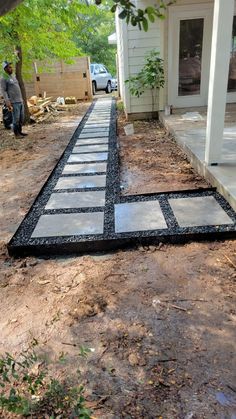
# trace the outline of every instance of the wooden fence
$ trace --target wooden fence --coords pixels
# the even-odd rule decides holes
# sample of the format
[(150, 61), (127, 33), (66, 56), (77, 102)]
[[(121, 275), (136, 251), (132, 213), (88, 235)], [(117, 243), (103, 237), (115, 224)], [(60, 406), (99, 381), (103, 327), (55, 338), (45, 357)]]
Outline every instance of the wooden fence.
[(55, 99), (60, 96), (65, 97), (70, 96), (76, 97), (77, 100), (92, 100), (92, 89), (90, 73), (90, 61), (89, 57), (75, 57), (72, 64), (66, 64), (62, 61), (55, 61), (50, 63), (44, 62), (35, 62), (33, 68), (31, 80), (25, 83), (27, 96), (28, 98), (33, 95), (43, 96), (46, 91), (46, 96)]

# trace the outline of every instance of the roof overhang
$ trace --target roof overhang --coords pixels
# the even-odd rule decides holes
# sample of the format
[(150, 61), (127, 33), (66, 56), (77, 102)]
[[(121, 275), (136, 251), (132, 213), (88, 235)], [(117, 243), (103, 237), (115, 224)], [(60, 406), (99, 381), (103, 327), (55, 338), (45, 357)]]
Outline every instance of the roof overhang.
[(117, 36), (115, 31), (114, 33), (108, 36), (108, 43), (112, 45), (116, 45), (117, 43)]

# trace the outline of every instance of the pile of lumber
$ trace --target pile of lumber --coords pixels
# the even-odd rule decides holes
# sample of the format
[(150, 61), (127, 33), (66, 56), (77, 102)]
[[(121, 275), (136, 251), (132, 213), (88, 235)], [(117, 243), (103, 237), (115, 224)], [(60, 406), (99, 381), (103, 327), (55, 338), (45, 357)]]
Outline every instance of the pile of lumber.
[(46, 97), (42, 98), (35, 96), (33, 96), (27, 100), (27, 102), (29, 110), (31, 117), (31, 119), (37, 122), (47, 119), (50, 115), (51, 114), (55, 113), (58, 111), (68, 110), (68, 106), (64, 105), (62, 105), (52, 100), (52, 97)]

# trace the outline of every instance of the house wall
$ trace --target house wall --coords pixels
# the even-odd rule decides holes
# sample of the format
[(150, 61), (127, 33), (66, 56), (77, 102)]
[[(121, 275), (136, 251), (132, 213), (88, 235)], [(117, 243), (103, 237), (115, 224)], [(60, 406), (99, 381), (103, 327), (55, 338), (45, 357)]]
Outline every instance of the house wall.
[[(132, 115), (139, 116), (137, 117), (147, 116), (147, 114), (152, 113), (152, 99), (150, 91), (146, 91), (140, 98), (131, 95), (129, 91), (128, 85), (123, 82), (141, 70), (145, 62), (145, 57), (150, 50), (155, 49), (160, 51), (160, 56), (163, 57), (163, 23), (159, 20), (153, 23), (150, 23), (148, 32), (140, 31), (138, 28), (131, 25), (127, 25), (123, 20), (117, 18), (118, 51), (119, 61), (120, 84), (121, 88), (121, 96), (124, 103), (125, 110), (128, 117)], [(154, 5), (155, 1), (139, 0), (135, 3), (138, 8), (145, 8), (149, 5)], [(157, 97), (157, 103), (159, 103), (159, 97)]]
[[(166, 82), (164, 89), (160, 90), (157, 102), (160, 110), (163, 110), (168, 101), (168, 10), (166, 19), (162, 21), (158, 19), (153, 23), (149, 24), (149, 28), (148, 32), (140, 31), (137, 27), (127, 26), (125, 21), (117, 18), (116, 25), (117, 23), (119, 68), (121, 96), (124, 103), (126, 114), (131, 118), (132, 114), (137, 117), (152, 112), (152, 101), (150, 91), (146, 91), (140, 98), (133, 97), (128, 90), (128, 86), (124, 84), (124, 81), (133, 75), (137, 74), (142, 67), (145, 61), (145, 56), (150, 50), (154, 48), (160, 52), (160, 56), (164, 59), (165, 77)], [(186, 5), (199, 4), (214, 3), (214, 0), (177, 0), (174, 7)], [(135, 3), (137, 7), (144, 8), (150, 5), (154, 5), (156, 1), (142, 0), (137, 0)]]

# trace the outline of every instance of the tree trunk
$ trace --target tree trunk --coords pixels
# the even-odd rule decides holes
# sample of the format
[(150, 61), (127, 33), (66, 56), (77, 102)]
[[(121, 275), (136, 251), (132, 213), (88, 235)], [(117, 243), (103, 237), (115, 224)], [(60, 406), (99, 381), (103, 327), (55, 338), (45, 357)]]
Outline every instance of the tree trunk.
[(4, 15), (5, 14), (11, 10), (12, 9), (16, 7), (22, 0), (4, 0), (4, 2), (1, 2), (0, 7), (0, 16)]
[(17, 52), (18, 60), (16, 64), (16, 77), (19, 83), (19, 84), (21, 91), (24, 104), (25, 112), (25, 122), (29, 122), (30, 118), (30, 115), (27, 103), (27, 99), (25, 87), (22, 75), (22, 51), (21, 46), (17, 46), (16, 48)]

